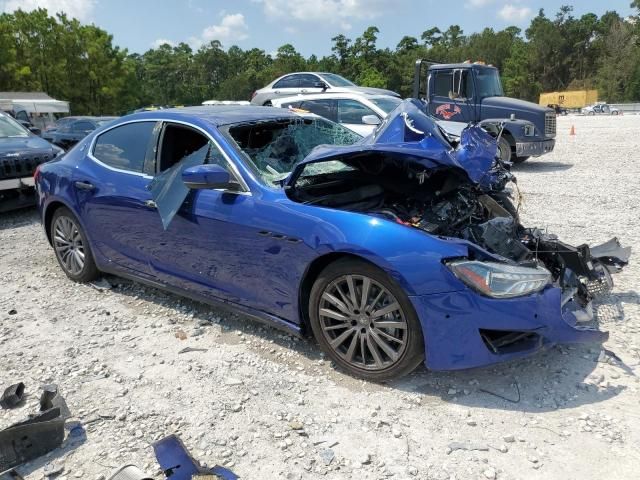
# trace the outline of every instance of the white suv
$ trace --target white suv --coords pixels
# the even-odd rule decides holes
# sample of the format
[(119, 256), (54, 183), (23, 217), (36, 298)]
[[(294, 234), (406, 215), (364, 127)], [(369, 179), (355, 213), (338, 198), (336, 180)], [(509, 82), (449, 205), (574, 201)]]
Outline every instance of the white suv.
[(251, 99), (252, 105), (265, 106), (271, 105), (274, 99), (299, 94), (328, 93), (334, 93), (355, 92), (362, 93), (394, 96), (399, 97), (397, 93), (389, 90), (367, 87), (359, 87), (350, 81), (339, 75), (331, 73), (311, 72), (298, 72), (282, 76), (275, 80), (265, 87), (254, 92)]

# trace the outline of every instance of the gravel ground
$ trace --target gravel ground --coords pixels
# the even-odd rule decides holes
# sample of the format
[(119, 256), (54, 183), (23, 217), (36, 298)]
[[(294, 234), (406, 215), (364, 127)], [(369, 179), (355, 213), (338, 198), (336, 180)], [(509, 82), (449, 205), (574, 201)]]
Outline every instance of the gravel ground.
[[(0, 216), (0, 387), (24, 380), (29, 394), (25, 405), (13, 411), (0, 410), (0, 429), (36, 411), (40, 385), (57, 382), (75, 419), (85, 424), (86, 436), (69, 436), (60, 449), (18, 469), (27, 480), (43, 478), (43, 467), (53, 461), (65, 466), (61, 478), (104, 479), (112, 468), (131, 462), (162, 479), (150, 443), (176, 432), (197, 459), (210, 465), (226, 464), (243, 478), (330, 479), (354, 478), (371, 479), (533, 479), (638, 478), (640, 427), (638, 379), (640, 356), (640, 262), (632, 262), (616, 279), (615, 291), (596, 308), (599, 321), (612, 335), (605, 347), (615, 353), (623, 362), (601, 356), (600, 345), (557, 347), (529, 359), (483, 369), (451, 373), (429, 373), (424, 368), (388, 386), (359, 381), (335, 371), (311, 342), (298, 340), (250, 320), (109, 276), (114, 288), (107, 291), (69, 281), (58, 267), (33, 209)], [(602, 242), (615, 235), (639, 252), (640, 225), (638, 207), (640, 116), (614, 118), (560, 117), (556, 152), (515, 168), (525, 201), (522, 212), (525, 224), (547, 227), (569, 243)], [(208, 350), (179, 354), (187, 346)], [(571, 125), (575, 125), (577, 136), (568, 136)]]

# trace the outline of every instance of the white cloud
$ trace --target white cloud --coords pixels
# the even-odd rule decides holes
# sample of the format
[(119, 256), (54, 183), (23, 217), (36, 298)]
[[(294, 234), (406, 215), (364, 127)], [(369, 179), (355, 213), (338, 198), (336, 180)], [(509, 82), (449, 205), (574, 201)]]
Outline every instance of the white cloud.
[(200, 39), (204, 44), (214, 40), (219, 40), (223, 45), (248, 38), (248, 25), (246, 24), (244, 15), (240, 13), (236, 13), (234, 14), (228, 14), (224, 16), (219, 24), (206, 27), (201, 34)]
[(532, 12), (531, 8), (527, 7), (518, 7), (514, 5), (510, 4), (506, 4), (498, 13), (499, 17), (500, 17), (506, 21), (513, 22), (521, 22), (528, 18), (532, 16)]
[(465, 4), (465, 7), (470, 8), (479, 8), (487, 6), (494, 2), (496, 0), (467, 0)]
[(336, 24), (345, 29), (351, 28), (350, 20), (363, 20), (376, 18), (384, 12), (388, 4), (385, 0), (298, 0), (294, 1), (284, 0), (253, 0), (257, 3), (262, 3), (265, 16), (274, 19)]
[(160, 38), (151, 43), (152, 48), (156, 49), (165, 44), (167, 44), (173, 47), (176, 45), (173, 41), (167, 39)]
[(96, 0), (5, 0), (3, 10), (5, 12), (12, 12), (19, 9), (26, 11), (31, 11), (40, 8), (45, 8), (51, 14), (63, 12), (68, 16), (85, 22), (91, 19)]

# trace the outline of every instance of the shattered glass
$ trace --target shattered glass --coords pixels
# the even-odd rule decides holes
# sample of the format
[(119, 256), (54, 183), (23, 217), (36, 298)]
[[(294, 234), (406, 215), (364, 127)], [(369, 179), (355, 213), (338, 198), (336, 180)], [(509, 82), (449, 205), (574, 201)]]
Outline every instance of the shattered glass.
[[(323, 144), (336, 145), (351, 145), (362, 139), (360, 136), (340, 125), (315, 117), (300, 118), (275, 122), (266, 122), (255, 125), (240, 125), (229, 129), (229, 133), (243, 151), (249, 158), (257, 171), (268, 185), (280, 180), (290, 172), (295, 164), (303, 160), (316, 147)], [(264, 143), (264, 135), (271, 137)], [(247, 139), (243, 141), (243, 135), (248, 135)], [(262, 144), (253, 146), (254, 141)]]
[(205, 164), (212, 145), (208, 143), (202, 147), (184, 158), (173, 166), (167, 169), (155, 177), (147, 187), (150, 191), (162, 220), (165, 231), (189, 193), (189, 189), (182, 180), (182, 172), (189, 167)]

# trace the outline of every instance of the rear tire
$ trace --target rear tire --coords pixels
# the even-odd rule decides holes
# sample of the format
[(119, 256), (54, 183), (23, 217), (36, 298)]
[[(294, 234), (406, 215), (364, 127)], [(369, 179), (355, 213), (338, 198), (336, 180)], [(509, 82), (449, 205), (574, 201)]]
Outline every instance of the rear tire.
[(333, 360), (338, 367), (350, 374), (370, 381), (381, 382), (401, 377), (415, 369), (424, 360), (424, 339), (421, 326), (412, 304), (403, 290), (384, 272), (372, 265), (356, 259), (344, 259), (332, 263), (321, 272), (310, 291), (309, 318), (314, 335), (323, 351)]
[(95, 262), (88, 240), (76, 216), (67, 207), (62, 207), (55, 210), (50, 226), (50, 236), (56, 257), (62, 269), (69, 278), (77, 282), (84, 283), (94, 280), (100, 275)]
[(267, 100), (269, 101), (264, 102), (263, 106), (271, 107), (272, 105), (272, 104), (271, 100)]

